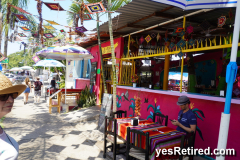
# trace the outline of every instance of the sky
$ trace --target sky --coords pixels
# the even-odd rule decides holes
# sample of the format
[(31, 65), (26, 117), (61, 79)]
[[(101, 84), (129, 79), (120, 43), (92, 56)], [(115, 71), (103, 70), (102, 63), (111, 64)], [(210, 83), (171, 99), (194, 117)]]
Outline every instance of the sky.
[[(169, 72), (169, 78), (167, 79), (173, 79), (180, 80), (181, 78), (181, 72)], [(188, 73), (183, 73), (183, 80), (188, 80)]]
[[(67, 26), (68, 26), (67, 22), (67, 18), (68, 16), (66, 11), (53, 11), (48, 8), (44, 3), (42, 6), (42, 18), (47, 20), (51, 20), (56, 22), (62, 25)], [(30, 13), (34, 15), (39, 15), (37, 9), (37, 1), (33, 0), (30, 0), (30, 1), (26, 10), (24, 7), (23, 9)], [(69, 8), (72, 3), (73, 2), (69, 0), (63, 1), (43, 0), (43, 2), (59, 3), (63, 9), (68, 10), (69, 10)], [(8, 55), (16, 52), (21, 50), (20, 49), (20, 43), (15, 42), (15, 43), (8, 42)], [(95, 28), (96, 28), (96, 20), (92, 20), (88, 21), (84, 21), (83, 25), (87, 30), (91, 30)], [(107, 15), (104, 15), (100, 17), (100, 25), (108, 20)], [(68, 32), (69, 32), (69, 28), (66, 28), (62, 26), (53, 25), (58, 31), (61, 29), (63, 29)], [(3, 54), (4, 48), (4, 40), (2, 40), (2, 45), (1, 50)], [(18, 32), (19, 33), (23, 32), (22, 31), (19, 27)], [(116, 16), (117, 13), (113, 13), (115, 14), (112, 14), (112, 17)], [(10, 36), (13, 31), (10, 31), (9, 33), (9, 37)], [(24, 34), (29, 35), (28, 33), (24, 32)], [(91, 32), (84, 32), (87, 33), (93, 33)], [(46, 21), (43, 21), (43, 23), (46, 23)], [(79, 26), (81, 26), (80, 24), (80, 20), (79, 22)], [(24, 40), (24, 38), (20, 38), (23, 40)], [(22, 50), (24, 48), (22, 47), (21, 47)], [(39, 23), (38, 19), (37, 22), (38, 23)], [(95, 17), (92, 18), (96, 19)]]

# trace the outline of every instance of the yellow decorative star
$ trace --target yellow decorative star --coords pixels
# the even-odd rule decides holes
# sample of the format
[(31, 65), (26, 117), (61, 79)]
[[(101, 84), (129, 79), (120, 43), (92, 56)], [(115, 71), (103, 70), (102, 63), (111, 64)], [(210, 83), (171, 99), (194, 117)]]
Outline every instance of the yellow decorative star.
[(194, 103), (190, 103), (190, 108), (193, 109), (194, 107)]

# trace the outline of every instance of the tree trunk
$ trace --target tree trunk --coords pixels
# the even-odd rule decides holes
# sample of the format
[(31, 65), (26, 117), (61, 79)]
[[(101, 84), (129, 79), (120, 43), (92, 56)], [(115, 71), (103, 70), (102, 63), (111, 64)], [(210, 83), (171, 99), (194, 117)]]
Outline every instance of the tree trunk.
[(114, 50), (114, 43), (113, 38), (112, 23), (111, 14), (110, 12), (111, 0), (109, 0), (108, 3), (108, 12), (109, 28), (110, 39), (111, 49), (112, 61), (112, 65), (113, 81), (113, 112), (116, 112), (117, 106), (116, 107), (117, 102), (116, 97), (116, 69), (115, 71), (116, 60)]
[(2, 36), (3, 22), (3, 18), (2, 20), (3, 16), (2, 12), (0, 12), (0, 53), (1, 51), (1, 46), (2, 40)]
[[(5, 33), (4, 47), (4, 57), (8, 58), (7, 57), (7, 56), (8, 42), (8, 26), (6, 26), (7, 30)], [(4, 64), (3, 67), (5, 70), (7, 68), (7, 64)], [(8, 25), (10, 24), (5, 24)]]
[(189, 78), (188, 87), (188, 92), (196, 93), (196, 87), (195, 89), (196, 81), (195, 69), (193, 55), (192, 53), (187, 53), (187, 57), (188, 73)]
[(103, 81), (104, 89), (104, 93), (107, 93), (107, 90), (105, 77), (104, 66), (102, 54), (101, 45), (101, 41), (99, 27), (99, 15), (97, 12), (97, 30), (98, 38), (99, 52), (101, 61), (102, 73)]

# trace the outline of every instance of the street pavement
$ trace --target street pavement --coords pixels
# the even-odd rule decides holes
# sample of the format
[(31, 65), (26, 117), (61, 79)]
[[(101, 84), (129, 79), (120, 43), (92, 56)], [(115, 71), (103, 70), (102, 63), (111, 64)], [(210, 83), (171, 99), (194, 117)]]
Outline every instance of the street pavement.
[(100, 107), (96, 106), (85, 109), (78, 110), (67, 113), (57, 113), (57, 108), (53, 108), (52, 114), (49, 114), (49, 110), (47, 104), (42, 96), (40, 104), (33, 104), (33, 94), (30, 93), (28, 104), (24, 105), (23, 100), (23, 94), (16, 99), (11, 113), (7, 115), (3, 123), (5, 132), (15, 139), (19, 145), (19, 160), (83, 160), (103, 160), (103, 152), (99, 149), (103, 147), (103, 134), (97, 130), (97, 119), (99, 116)]
[[(34, 105), (33, 93), (30, 93), (28, 104), (24, 105), (23, 98), (23, 94), (16, 99), (12, 111), (6, 117), (3, 123), (5, 132), (15, 139), (19, 145), (19, 155), (18, 160), (103, 160), (103, 133), (97, 130), (98, 119), (99, 117), (100, 106), (89, 107), (89, 108), (77, 110), (59, 114), (56, 107), (52, 109), (52, 114), (49, 114), (49, 110), (46, 101), (42, 95), (40, 103)], [(125, 160), (124, 155), (117, 155), (117, 160)], [(108, 155), (112, 156), (112, 152)]]

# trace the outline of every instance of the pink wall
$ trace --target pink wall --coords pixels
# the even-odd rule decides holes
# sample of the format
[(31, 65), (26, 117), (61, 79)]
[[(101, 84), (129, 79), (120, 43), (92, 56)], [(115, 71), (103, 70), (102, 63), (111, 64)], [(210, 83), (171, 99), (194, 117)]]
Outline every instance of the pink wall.
[[(101, 69), (101, 63), (99, 51), (99, 46), (97, 45), (88, 49), (94, 57), (94, 59), (91, 59), (91, 62), (98, 62), (97, 67), (97, 69)], [(118, 43), (118, 46), (115, 48), (116, 58), (120, 58), (123, 53), (124, 47), (124, 38), (121, 37), (119, 38), (114, 39), (114, 44), (117, 43)], [(94, 92), (96, 93), (97, 97), (97, 104), (99, 104), (100, 85), (100, 74), (97, 74), (96, 77), (96, 85), (94, 87)], [(110, 46), (110, 41), (104, 43), (102, 43), (101, 46), (104, 47)], [(118, 59), (117, 62), (118, 64)]]
[[(210, 147), (213, 151), (213, 149), (217, 148), (218, 137), (219, 131), (221, 114), (224, 110), (224, 104), (225, 98), (216, 97), (216, 100), (205, 100), (209, 98), (215, 99), (213, 97), (203, 96), (186, 94), (182, 94), (178, 92), (167, 92), (167, 91), (163, 94), (159, 91), (150, 90), (140, 91), (140, 89), (136, 90), (131, 89), (131, 87), (126, 87), (130, 89), (119, 87), (117, 89), (118, 110), (127, 110), (127, 116), (133, 115), (133, 110), (130, 105), (134, 106), (134, 101), (130, 98), (134, 98), (134, 96), (140, 96), (141, 100), (141, 118), (147, 119), (147, 118), (151, 120), (151, 112), (153, 113), (159, 111), (164, 115), (168, 115), (169, 119), (177, 119), (178, 113), (180, 110), (179, 106), (175, 105), (180, 95), (187, 95), (190, 99), (194, 107), (191, 109), (199, 109), (204, 113), (204, 117), (198, 112), (197, 112), (203, 120), (197, 118), (197, 124), (201, 131), (204, 141), (200, 138), (199, 133), (197, 133), (195, 143), (195, 148), (204, 148)], [(228, 139), (227, 148), (235, 148), (237, 155), (240, 151), (240, 138), (239, 140), (240, 126), (239, 128), (240, 121), (239, 117), (240, 113), (240, 100), (234, 100), (235, 104), (231, 104), (231, 115), (229, 131)], [(127, 91), (129, 95), (128, 98), (129, 101), (125, 100), (125, 98), (120, 96), (123, 92), (125, 94)], [(234, 156), (232, 157), (227, 157), (226, 160), (235, 160), (240, 159)], [(172, 125), (169, 120), (168, 126), (172, 128), (176, 128), (176, 126)], [(156, 107), (155, 112), (152, 107), (147, 108), (151, 104), (154, 108)], [(144, 102), (148, 99), (148, 103)], [(218, 99), (222, 99), (220, 103)], [(155, 98), (156, 100), (156, 106), (155, 104)], [(170, 95), (165, 94), (169, 93)]]
[[(218, 50), (220, 51), (214, 51), (210, 53), (202, 54), (204, 55), (195, 56), (194, 59), (195, 62), (199, 62), (203, 61), (212, 60), (212, 59), (216, 61), (217, 65), (217, 67), (216, 76), (217, 76), (221, 73), (222, 67), (223, 62), (222, 62), (221, 58), (223, 54), (222, 55), (222, 50)], [(159, 82), (160, 76), (163, 71), (164, 67), (164, 60), (162, 63), (158, 64), (155, 63), (155, 61), (152, 61), (152, 65), (154, 65), (154, 68), (152, 68), (153, 73), (154, 77), (153, 80), (153, 84)], [(179, 66), (179, 61), (171, 61), (170, 64), (170, 68), (176, 68), (174, 67)], [(159, 71), (159, 76), (156, 76), (155, 72), (158, 71)], [(185, 57), (184, 65), (185, 63), (185, 66), (187, 62)], [(216, 81), (216, 84), (218, 84), (218, 81)], [(215, 79), (218, 80), (218, 78)], [(174, 54), (173, 56), (175, 56)], [(215, 74), (214, 72), (213, 74)]]
[(76, 80), (76, 89), (84, 89), (86, 86), (86, 84), (89, 88), (90, 84), (90, 79), (78, 78)]

